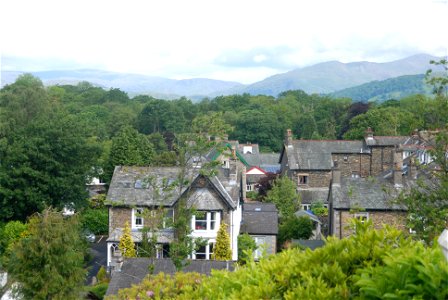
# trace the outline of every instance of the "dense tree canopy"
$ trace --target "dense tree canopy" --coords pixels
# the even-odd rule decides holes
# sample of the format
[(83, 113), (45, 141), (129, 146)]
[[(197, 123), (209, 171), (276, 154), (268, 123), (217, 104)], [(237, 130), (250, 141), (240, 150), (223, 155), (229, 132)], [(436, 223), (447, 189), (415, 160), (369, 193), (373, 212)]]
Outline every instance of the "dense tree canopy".
[(9, 274), (15, 281), (20, 283), (17, 287), (19, 295), (22, 295), (24, 299), (79, 299), (86, 276), (86, 272), (83, 265), (86, 246), (80, 235), (79, 225), (76, 215), (67, 219), (63, 217), (61, 213), (51, 210), (46, 210), (41, 214), (36, 214), (28, 220), (26, 234), (12, 246), (7, 265)]
[(95, 164), (100, 152), (98, 144), (93, 140), (88, 140), (84, 128), (78, 126), (74, 117), (59, 107), (60, 101), (53, 102), (40, 81), (28, 75), (24, 75), (18, 79), (16, 83), (7, 87), (1, 91), (0, 100), (2, 132), (0, 136), (0, 207), (0, 220), (24, 220), (33, 213), (40, 211), (46, 206), (58, 207), (83, 205), (87, 195), (85, 188), (88, 173)]

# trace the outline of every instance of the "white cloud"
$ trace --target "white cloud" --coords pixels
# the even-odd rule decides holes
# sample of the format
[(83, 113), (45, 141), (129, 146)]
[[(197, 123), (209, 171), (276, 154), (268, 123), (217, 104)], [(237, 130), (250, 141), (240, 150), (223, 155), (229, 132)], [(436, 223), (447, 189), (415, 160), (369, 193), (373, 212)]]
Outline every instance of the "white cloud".
[[(114, 0), (104, 1), (72, 0), (62, 1), (4, 0), (2, 4), (1, 37), (2, 55), (35, 59), (44, 64), (50, 60), (65, 61), (85, 67), (92, 66), (115, 71), (140, 73), (175, 78), (208, 75), (244, 82), (259, 80), (268, 75), (328, 60), (353, 61), (359, 60), (386, 61), (421, 52), (437, 55), (446, 55), (448, 43), (446, 33), (447, 0), (328, 0), (306, 1), (282, 0), (272, 1), (234, 0), (220, 1), (198, 0), (185, 1), (181, 0), (149, 1), (142, 0), (120, 1)], [(228, 63), (225, 68), (224, 57)]]

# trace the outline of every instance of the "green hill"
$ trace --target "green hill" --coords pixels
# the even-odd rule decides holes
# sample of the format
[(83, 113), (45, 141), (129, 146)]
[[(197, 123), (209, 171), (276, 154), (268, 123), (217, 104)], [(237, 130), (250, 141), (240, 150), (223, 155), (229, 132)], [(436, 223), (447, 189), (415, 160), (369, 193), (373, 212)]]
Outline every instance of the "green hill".
[(354, 101), (359, 101), (363, 102), (376, 101), (382, 102), (391, 99), (398, 99), (415, 94), (430, 94), (431, 92), (430, 88), (425, 83), (424, 74), (419, 74), (417, 75), (409, 75), (401, 76), (380, 81), (374, 81), (357, 86), (341, 90), (330, 94), (330, 96), (337, 98), (344, 97), (350, 98)]

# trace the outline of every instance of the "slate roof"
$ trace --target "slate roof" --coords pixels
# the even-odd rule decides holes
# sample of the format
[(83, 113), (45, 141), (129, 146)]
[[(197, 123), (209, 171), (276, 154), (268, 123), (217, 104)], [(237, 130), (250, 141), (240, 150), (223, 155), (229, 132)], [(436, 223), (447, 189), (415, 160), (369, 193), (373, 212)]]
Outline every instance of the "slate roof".
[[(151, 259), (147, 258), (128, 258), (124, 260), (122, 267), (121, 272), (113, 272), (106, 295), (113, 295), (117, 294), (119, 289), (128, 288), (133, 284), (138, 284), (148, 275)], [(212, 269), (219, 270), (225, 270), (234, 271), (234, 262), (207, 260), (191, 260), (188, 265), (184, 268), (182, 272), (196, 272), (207, 275), (210, 275)], [(168, 274), (174, 274), (176, 270), (174, 265), (170, 259), (153, 259), (154, 267), (154, 274), (157, 274), (161, 272)]]
[(251, 203), (244, 203), (243, 208), (243, 214), (241, 228), (241, 232), (246, 233), (253, 235), (278, 235), (278, 211), (275, 204), (269, 203), (253, 202)]
[[(177, 188), (170, 190), (161, 190), (161, 186), (173, 183), (177, 179), (181, 169), (177, 167), (139, 167), (117, 166), (114, 171), (107, 197), (108, 202), (112, 205), (141, 206), (173, 206), (179, 198), (187, 189), (187, 185), (180, 190)], [(218, 170), (217, 175), (208, 177), (208, 180), (220, 195), (224, 202), (233, 209), (237, 206), (239, 199), (239, 175), (235, 168), (232, 174), (225, 174), (230, 170)], [(200, 175), (198, 169), (192, 169), (186, 177), (194, 182)], [(145, 184), (148, 179), (155, 184)]]
[(409, 138), (409, 136), (373, 136), (373, 138), (365, 138), (365, 141), (368, 146), (393, 146), (401, 144), (404, 144)]
[(255, 153), (251, 154), (241, 154), (250, 166), (255, 166), (259, 167), (263, 165), (273, 165), (271, 166), (279, 165), (279, 158), (280, 154), (278, 153)]
[(336, 209), (347, 209), (359, 207), (369, 210), (406, 210), (405, 206), (394, 203), (393, 199), (397, 197), (403, 189), (408, 189), (409, 185), (413, 183), (404, 181), (404, 185), (402, 189), (394, 187), (390, 180), (393, 172), (388, 172), (385, 176), (381, 176), (364, 178), (353, 178), (341, 177), (341, 185), (333, 184), (332, 188), (333, 206)]
[(304, 204), (310, 204), (318, 201), (322, 202), (326, 202), (327, 198), (328, 200), (329, 187), (318, 187), (320, 188), (315, 188), (299, 189), (298, 192), (301, 198), (301, 203)]
[(370, 150), (365, 145), (363, 141), (328, 140), (294, 140), (291, 145), (285, 145), (283, 155), (287, 155), (289, 168), (292, 170), (296, 169), (307, 170), (331, 170), (333, 163), (331, 155), (333, 153), (368, 153)]

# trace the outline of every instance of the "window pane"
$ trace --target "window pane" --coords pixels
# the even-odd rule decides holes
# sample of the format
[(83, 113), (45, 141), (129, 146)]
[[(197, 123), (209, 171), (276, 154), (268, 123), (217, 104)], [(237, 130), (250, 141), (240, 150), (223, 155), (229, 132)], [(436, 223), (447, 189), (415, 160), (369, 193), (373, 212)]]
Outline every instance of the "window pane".
[(198, 259), (206, 259), (206, 246), (202, 246), (196, 251), (195, 255), (197, 260)]
[(207, 222), (203, 220), (196, 220), (195, 225), (195, 229), (198, 230), (206, 230), (207, 228)]
[(215, 230), (216, 218), (216, 212), (210, 212), (210, 230)]

